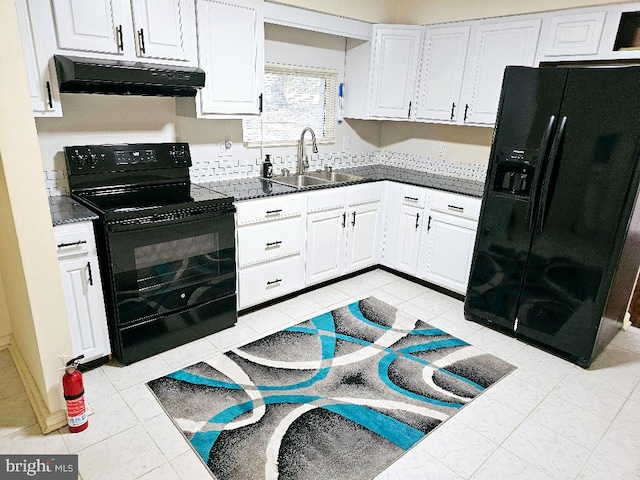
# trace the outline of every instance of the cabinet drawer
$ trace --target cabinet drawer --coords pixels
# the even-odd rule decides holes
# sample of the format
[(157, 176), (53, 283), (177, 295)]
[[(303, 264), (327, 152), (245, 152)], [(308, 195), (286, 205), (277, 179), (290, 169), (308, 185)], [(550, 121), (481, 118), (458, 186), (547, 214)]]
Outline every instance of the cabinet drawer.
[(285, 195), (274, 198), (254, 200), (250, 200), (236, 203), (237, 211), (237, 225), (243, 225), (299, 216), (303, 213), (305, 204), (304, 196), (293, 194), (291, 195)]
[(57, 249), (58, 258), (63, 258), (82, 254), (83, 255), (93, 254), (95, 251), (95, 244), (93, 226), (92, 222), (81, 222), (77, 223), (54, 226), (54, 236)]
[(349, 204), (350, 206), (374, 202), (381, 201), (384, 190), (384, 185), (380, 182), (374, 182), (374, 183), (362, 185), (357, 185), (350, 187), (349, 194)]
[(445, 192), (436, 192), (433, 196), (431, 210), (471, 219), (478, 220), (481, 206), (481, 199)]
[(425, 188), (415, 187), (403, 185), (401, 188), (399, 193), (401, 202), (403, 205), (412, 206), (420, 208), (424, 208), (426, 203), (427, 194), (427, 190)]
[(332, 188), (324, 190), (309, 193), (307, 201), (307, 211), (310, 213), (344, 208), (346, 200), (347, 188)]
[(239, 271), (239, 307), (243, 308), (263, 302), (303, 288), (303, 277), (304, 267), (301, 254), (289, 258), (245, 269)]
[(241, 267), (291, 255), (302, 252), (302, 217), (298, 217), (276, 222), (240, 227), (237, 232), (238, 240), (238, 252), (239, 266)]

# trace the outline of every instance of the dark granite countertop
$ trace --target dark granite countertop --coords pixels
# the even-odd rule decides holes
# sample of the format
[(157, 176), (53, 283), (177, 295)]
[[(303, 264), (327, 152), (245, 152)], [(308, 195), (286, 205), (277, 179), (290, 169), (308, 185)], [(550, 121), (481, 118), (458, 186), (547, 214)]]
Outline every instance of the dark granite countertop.
[(214, 181), (198, 184), (204, 187), (232, 196), (238, 201), (326, 188), (332, 188), (359, 183), (388, 180), (466, 195), (481, 198), (484, 191), (484, 182), (434, 174), (396, 167), (381, 165), (370, 165), (340, 169), (339, 171), (363, 177), (361, 181), (348, 183), (328, 184), (324, 186), (315, 186), (311, 189), (299, 189), (267, 180), (257, 177), (239, 179)]
[(85, 221), (91, 221), (99, 218), (96, 214), (74, 200), (67, 196), (49, 196), (49, 202), (53, 226), (65, 224), (74, 223)]
[[(333, 188), (358, 183), (387, 180), (436, 189), (481, 198), (484, 191), (484, 183), (476, 181), (383, 165), (371, 165), (340, 169), (339, 171), (363, 177), (362, 181), (347, 183), (329, 184), (325, 186), (317, 186), (312, 189)], [(213, 181), (197, 184), (232, 197), (238, 201), (307, 191), (311, 189), (299, 189), (257, 177)], [(67, 196), (55, 196), (49, 198), (53, 226), (64, 224), (95, 220), (98, 216), (82, 205)]]

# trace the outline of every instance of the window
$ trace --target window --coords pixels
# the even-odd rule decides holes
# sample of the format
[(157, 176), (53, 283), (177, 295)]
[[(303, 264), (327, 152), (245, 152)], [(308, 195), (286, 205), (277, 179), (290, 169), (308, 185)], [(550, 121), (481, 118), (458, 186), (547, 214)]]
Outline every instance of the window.
[(263, 107), (262, 116), (243, 119), (243, 141), (248, 146), (271, 145), (295, 145), (304, 127), (311, 127), (316, 134), (317, 143), (335, 143), (335, 137), (337, 90), (337, 72), (305, 67), (268, 64), (265, 68)]

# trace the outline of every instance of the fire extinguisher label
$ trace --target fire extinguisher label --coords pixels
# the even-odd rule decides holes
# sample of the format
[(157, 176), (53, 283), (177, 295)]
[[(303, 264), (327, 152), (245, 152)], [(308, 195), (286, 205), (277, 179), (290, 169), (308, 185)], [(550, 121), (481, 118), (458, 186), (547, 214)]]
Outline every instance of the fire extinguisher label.
[(84, 397), (76, 399), (67, 401), (67, 412), (68, 422), (69, 426), (74, 427), (82, 425), (87, 422), (87, 416), (85, 406)]

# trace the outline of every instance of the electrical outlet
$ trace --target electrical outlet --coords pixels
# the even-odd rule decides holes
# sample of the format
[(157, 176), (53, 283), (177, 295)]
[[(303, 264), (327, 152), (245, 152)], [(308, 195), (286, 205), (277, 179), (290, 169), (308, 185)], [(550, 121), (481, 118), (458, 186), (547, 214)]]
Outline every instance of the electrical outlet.
[(442, 142), (439, 145), (439, 152), (438, 154), (440, 159), (442, 159), (445, 157), (446, 153), (446, 144)]

